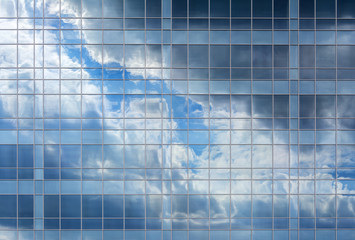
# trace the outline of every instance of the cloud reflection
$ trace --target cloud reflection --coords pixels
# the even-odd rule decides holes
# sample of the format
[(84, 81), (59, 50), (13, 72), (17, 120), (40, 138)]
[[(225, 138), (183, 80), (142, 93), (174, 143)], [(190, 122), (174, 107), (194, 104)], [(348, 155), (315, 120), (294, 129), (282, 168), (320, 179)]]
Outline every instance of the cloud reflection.
[[(114, 45), (100, 45), (103, 32), (86, 30), (81, 33), (70, 35), (70, 41), (87, 43), (81, 47), (65, 45), (24, 46), (17, 48), (13, 41), (18, 33), (14, 31), (5, 32), (1, 41), (6, 45), (0, 46), (0, 65), (6, 67), (29, 67), (49, 67), (44, 76), (49, 91), (55, 91), (55, 83), (50, 85), (49, 79), (58, 79), (60, 70), (62, 78), (71, 80), (61, 86), (61, 99), (56, 95), (44, 95), (44, 112), (34, 117), (67, 118), (126, 118), (125, 123), (117, 121), (106, 121), (104, 127), (112, 131), (105, 131), (104, 139), (110, 144), (127, 144), (125, 149), (112, 149), (105, 151), (106, 155), (102, 156), (101, 145), (83, 145), (83, 168), (102, 168), (102, 157), (106, 168), (125, 168), (132, 171), (127, 175), (137, 179), (145, 179), (146, 172), (133, 171), (139, 169), (170, 167), (176, 168), (172, 176), (180, 181), (173, 181), (170, 189), (165, 191), (180, 194), (171, 196), (171, 201), (164, 201), (163, 205), (158, 204), (160, 195), (147, 204), (140, 194), (146, 191), (159, 195), (162, 191), (161, 184), (129, 181), (125, 186), (126, 200), (125, 211), (128, 217), (144, 217), (145, 206), (151, 217), (170, 216), (176, 218), (188, 218), (272, 217), (272, 193), (277, 190), (283, 194), (289, 193), (287, 180), (279, 184), (269, 180), (230, 182), (229, 167), (270, 169), (275, 168), (288, 169), (290, 165), (289, 148), (284, 145), (272, 147), (273, 141), (287, 145), (288, 137), (275, 136), (273, 131), (267, 131), (267, 123), (259, 124), (265, 131), (250, 131), (251, 124), (243, 121), (252, 117), (269, 118), (273, 117), (272, 103), (273, 99), (271, 95), (262, 96), (209, 94), (205, 80), (186, 83), (177, 79), (172, 86), (166, 87), (170, 80), (159, 68), (171, 66), (164, 55), (172, 51), (172, 67), (187, 67), (186, 46), (171, 46), (145, 45), (144, 32), (113, 31), (103, 36), (103, 41)], [(299, 191), (308, 195), (300, 198), (300, 208), (299, 213), (301, 217), (314, 217), (314, 201), (319, 201), (316, 212), (321, 216), (334, 211), (333, 198), (314, 200), (313, 191), (333, 195), (335, 188), (339, 194), (355, 194), (354, 184), (350, 181), (339, 181), (336, 186), (333, 181), (319, 182), (315, 191), (311, 174), (306, 172), (302, 177), (290, 172), (289, 177), (309, 179), (299, 182)], [(15, 87), (12, 82), (2, 82), (1, 94), (0, 103), (0, 118), (33, 117), (33, 97), (26, 95), (17, 98)], [(313, 168), (315, 162), (318, 168), (334, 168), (335, 150), (330, 146), (300, 147), (299, 164), (305, 168)], [(191, 181), (182, 169), (192, 168), (192, 176), (206, 180), (211, 175), (203, 175), (198, 168), (224, 169), (227, 178), (210, 181)], [(114, 79), (125, 79), (123, 88), (127, 95), (102, 95), (111, 89), (105, 85), (102, 90), (102, 74)], [(271, 67), (271, 48), (257, 45), (252, 64), (258, 67)], [(76, 18), (81, 18), (80, 0), (64, 0), (61, 5), (61, 14)], [(338, 166), (349, 167), (354, 162), (352, 146), (339, 146), (337, 150)], [(338, 211), (340, 216), (354, 216), (353, 196), (339, 195)], [(338, 96), (338, 117), (352, 117), (353, 96)], [(144, 95), (148, 84), (163, 84), (169, 91), (183, 95), (174, 95), (171, 99), (162, 97), (158, 91), (148, 96)], [(315, 117), (313, 101), (302, 95), (300, 103), (300, 117)], [(0, 17), (16, 17), (16, 1), (0, 1)], [(214, 67), (228, 67), (229, 61), (222, 53), (228, 50), (224, 47), (213, 46), (213, 50), (218, 56), (211, 61)], [(8, 68), (0, 74), (2, 79), (16, 79), (19, 73), (21, 78), (33, 79), (33, 71), (18, 72)], [(94, 7), (98, 1), (84, 1), (82, 15), (86, 17), (99, 16), (102, 9)], [(191, 131), (187, 134), (187, 127), (176, 118), (202, 118), (199, 131)], [(45, 16), (59, 16), (59, 1), (45, 1)], [(237, 130), (230, 133), (228, 123), (210, 121), (208, 117), (225, 119), (236, 118), (242, 120), (234, 123)], [(274, 206), (281, 217), (286, 217), (287, 199), (274, 199), (281, 205)], [(59, 43), (58, 33), (48, 30), (45, 34), (44, 43)], [(155, 118), (157, 131), (145, 131), (148, 120), (138, 122), (138, 119)], [(339, 133), (339, 140), (343, 139), (345, 144), (354, 144), (354, 133)], [(334, 117), (334, 111), (323, 106), (316, 112), (325, 117)], [(163, 132), (158, 124), (162, 117), (169, 117), (164, 124), (171, 126), (170, 133)], [(63, 23), (74, 28), (80, 28), (80, 20), (62, 19)], [(204, 59), (191, 59), (190, 64), (199, 67), (207, 67)], [(24, 42), (34, 38), (31, 32), (23, 31), (21, 38)], [(31, 9), (21, 8), (21, 16), (31, 16)], [(196, 79), (205, 79), (206, 75), (202, 71), (195, 75)], [(85, 28), (97, 28), (96, 23), (88, 21)], [(50, 22), (45, 22), (45, 29), (54, 29)], [(288, 112), (278, 112), (279, 117), (288, 117)], [(163, 150), (161, 143), (174, 143)], [(87, 177), (93, 177), (100, 174), (88, 172)], [(110, 9), (105, 9), (105, 15), (113, 14)], [(48, 147), (48, 155), (57, 149)], [(215, 225), (224, 224), (221, 219), (215, 221)], [(175, 225), (185, 228), (182, 220)], [(36, 2), (36, 12), (43, 7)], [(340, 48), (340, 53), (351, 59), (343, 52), (345, 48)], [(264, 194), (250, 197), (249, 193)], [(230, 192), (243, 195), (229, 196)], [(1, 24), (11, 24), (11, 20), (5, 21)], [(7, 238), (5, 233), (3, 239), (11, 239), (11, 233)], [(79, 83), (72, 79), (84, 79)], [(205, 131), (211, 127), (216, 131)], [(126, 129), (124, 132), (111, 130)], [(186, 193), (200, 194), (190, 196)], [(112, 8), (122, 9), (119, 5)], [(58, 70), (59, 66), (67, 68)], [(32, 28), (30, 24), (24, 27)], [(287, 179), (289, 175), (282, 174)], [(122, 191), (117, 185), (117, 191)]]

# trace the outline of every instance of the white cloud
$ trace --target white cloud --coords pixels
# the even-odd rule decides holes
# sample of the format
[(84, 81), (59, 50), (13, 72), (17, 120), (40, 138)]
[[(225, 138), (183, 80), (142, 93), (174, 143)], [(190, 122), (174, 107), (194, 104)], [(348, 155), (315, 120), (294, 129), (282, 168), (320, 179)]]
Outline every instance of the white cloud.
[(5, 1), (0, 1), (0, 17), (5, 17), (3, 18), (10, 17), (16, 17), (16, 9), (17, 7), (16, 0), (3, 0)]

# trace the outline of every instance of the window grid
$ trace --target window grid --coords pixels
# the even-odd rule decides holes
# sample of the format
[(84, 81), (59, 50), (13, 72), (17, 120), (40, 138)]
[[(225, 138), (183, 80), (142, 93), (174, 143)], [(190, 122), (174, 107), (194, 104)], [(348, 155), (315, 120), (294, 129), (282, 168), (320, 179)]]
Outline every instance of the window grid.
[[(16, 18), (16, 43), (0, 43), (0, 47), (16, 49), (16, 64), (7, 66), (6, 60), (0, 60), (1, 70), (5, 73), (15, 70), (16, 92), (12, 90), (11, 77), (1, 74), (1, 85), (9, 88), (1, 91), (1, 102), (15, 99), (15, 113), (0, 107), (1, 135), (0, 152), (9, 150), (15, 144), (16, 165), (0, 165), (0, 171), (8, 173), (0, 180), (5, 184), (16, 184), (15, 189), (0, 187), (1, 195), (16, 196), (16, 213), (13, 217), (0, 211), (0, 219), (16, 219), (16, 239), (22, 239), (30, 231), (34, 239), (66, 238), (65, 220), (80, 219), (80, 226), (72, 236), (80, 232), (80, 239), (88, 239), (88, 232), (109, 240), (105, 220), (122, 219), (122, 237), (128, 239), (134, 234), (151, 240), (152, 229), (148, 226), (158, 219), (163, 221), (157, 224), (160, 238), (187, 238), (192, 239), (197, 229), (207, 231), (209, 239), (226, 238), (233, 239), (236, 232), (243, 230), (253, 239), (259, 239), (261, 233), (269, 234), (270, 239), (279, 239), (284, 229), (289, 239), (318, 238), (327, 230), (334, 239), (342, 239), (348, 234), (343, 221), (354, 217), (339, 210), (345, 201), (352, 204), (353, 166), (343, 154), (350, 154), (353, 146), (354, 126), (349, 126), (354, 117), (350, 109), (354, 93), (350, 71), (354, 68), (344, 61), (344, 50), (351, 51), (351, 42), (339, 38), (351, 33), (351, 28), (338, 30), (338, 23), (344, 20), (341, 14), (338, 22), (338, 1), (335, 1), (334, 29), (317, 29), (317, 18), (304, 18), (301, 6), (296, 16), (290, 0), (289, 18), (253, 17), (258, 0), (251, 3), (250, 18), (213, 17), (214, 10), (208, 0), (207, 29), (208, 42), (193, 44), (190, 32), (198, 32), (186, 22), (186, 29), (174, 29), (174, 20), (184, 20), (188, 18), (174, 16), (174, 4), (164, 0), (160, 9), (161, 17), (147, 17), (147, 11), (139, 18), (124, 15), (127, 10), (122, 11), (122, 18), (106, 18), (104, 8), (100, 9), (102, 17), (88, 18), (81, 10), (79, 17), (73, 18), (61, 15), (65, 0), (58, 3), (59, 17), (50, 17), (47, 2), (41, 8), (43, 17), (37, 14), (36, 3), (33, 3), (33, 17), (23, 17), (20, 12), (20, 3), (16, 5), (16, 17), (1, 17), (2, 21)], [(122, 19), (122, 40), (119, 44), (106, 42), (105, 32), (112, 31), (105, 26), (106, 19)], [(234, 43), (232, 33), (246, 30), (234, 31), (233, 20), (250, 19), (249, 43)], [(63, 196), (80, 196), (80, 215), (69, 219), (63, 216)], [(122, 196), (122, 215), (118, 217), (105, 217), (106, 196)], [(101, 213), (92, 218), (101, 222), (91, 230), (84, 229), (91, 224), (87, 211), (95, 211), (92, 207), (85, 209), (83, 203), (92, 201), (93, 197), (99, 197)], [(67, 43), (63, 33), (69, 31), (64, 20), (80, 20), (78, 43)], [(232, 47), (249, 47), (246, 67), (233, 65)], [(80, 46), (79, 63), (75, 66), (63, 66), (67, 46)], [(149, 19), (160, 19), (161, 28), (151, 28), (161, 30), (160, 43), (149, 43)], [(123, 53), (119, 67), (108, 64), (106, 48), (120, 46)], [(204, 47), (208, 53), (205, 67), (194, 66), (192, 47)], [(241, 216), (233, 212), (236, 203), (242, 197), (250, 198), (250, 216)], [(67, 97), (80, 100), (80, 114), (67, 116), (64, 102)], [(33, 217), (24, 217), (20, 211), (22, 196), (33, 197)], [(117, 166), (106, 165), (110, 149), (121, 149), (122, 158)], [(322, 65), (320, 61), (323, 47), (335, 47), (331, 65)], [(69, 149), (79, 150), (79, 165), (63, 165)], [(148, 201), (158, 196), (160, 202), (159, 217), (150, 217)], [(133, 197), (142, 200), (142, 215), (136, 217), (129, 208)], [(160, 63), (153, 67), (148, 56), (153, 46), (160, 46)], [(33, 63), (26, 66), (22, 57), (23, 46), (32, 46)], [(287, 64), (279, 67), (277, 51), (280, 46), (287, 46)], [(199, 207), (192, 204), (198, 197), (206, 197), (207, 213), (195, 214)], [(33, 20), (33, 29), (22, 30), (19, 23), (26, 19), (43, 21), (39, 29)], [(129, 51), (142, 49), (143, 59), (136, 59), (137, 66), (131, 65)], [(89, 44), (86, 34), (95, 28), (103, 40)], [(280, 217), (276, 207), (282, 196), (288, 204), (286, 214)], [(334, 33), (334, 41), (326, 44), (320, 43), (318, 33)], [(129, 33), (144, 31), (144, 41), (139, 43), (131, 42)], [(327, 197), (332, 208), (324, 215), (319, 215), (321, 201)], [(48, 208), (55, 196), (58, 202), (57, 216), (48, 216)], [(246, 116), (233, 109), (242, 105), (234, 97), (240, 97), (249, 102), (245, 108)], [(52, 66), (47, 62), (51, 54), (45, 51), (52, 48), (58, 55), (57, 65)], [(226, 20), (230, 25), (222, 29), (211, 29), (215, 19)], [(271, 211), (264, 216), (259, 211), (262, 196), (271, 202), (265, 208)], [(218, 66), (218, 52), (224, 49), (229, 53), (227, 62)], [(126, 23), (143, 18), (144, 28), (131, 29)], [(290, 27), (282, 30), (275, 29), (276, 20), (289, 20)], [(55, 30), (59, 35), (56, 43), (47, 42), (45, 34)], [(66, 92), (66, 86), (75, 81), (80, 82), (79, 92)], [(80, 190), (75, 193), (67, 190), (64, 184), (80, 182)], [(31, 43), (24, 43), (20, 38), (26, 30), (33, 30)], [(287, 32), (287, 43), (277, 44), (276, 32)], [(254, 29), (258, 22), (253, 20), (271, 20), (271, 27)], [(100, 27), (83, 27), (86, 20), (101, 20)], [(248, 151), (247, 165), (243, 165), (236, 151)], [(196, 228), (191, 222), (197, 217), (208, 222), (204, 227)], [(226, 42), (214, 42), (215, 34), (228, 32)], [(232, 71), (249, 70), (249, 76), (238, 79)], [(197, 79), (192, 75), (195, 70), (207, 70), (208, 75)], [(237, 229), (237, 221), (250, 219), (249, 227)], [(122, 76), (111, 78), (104, 75), (113, 70), (122, 71)], [(24, 150), (32, 154), (31, 165), (23, 162)], [(28, 232), (22, 225), (27, 218), (35, 222)], [(228, 199), (223, 213), (214, 212), (217, 204), (225, 204), (224, 199)], [(271, 37), (271, 41), (257, 42), (261, 32)], [(94, 153), (98, 149), (97, 163), (88, 162), (89, 155)], [(119, 115), (113, 115), (109, 105), (120, 105)], [(158, 99), (159, 113), (151, 113), (153, 101)], [(98, 113), (90, 113), (95, 101), (101, 101)], [(270, 58), (264, 63), (259, 63), (260, 50)], [(207, 81), (207, 88), (197, 93), (196, 85)], [(122, 90), (111, 93), (112, 83), (121, 84)], [(313, 28), (301, 29), (306, 20), (313, 20)], [(279, 115), (278, 110), (283, 102), (288, 106), (286, 112)], [(88, 49), (94, 51), (95, 47), (100, 48), (98, 55), (87, 56)], [(198, 192), (194, 188), (199, 184), (206, 184), (206, 191)], [(205, 164), (194, 162), (203, 159), (196, 152), (205, 151)], [(309, 202), (313, 214), (307, 215), (302, 212)], [(246, 92), (239, 92), (239, 83), (248, 83)], [(80, 77), (67, 78), (67, 74), (80, 70)], [(141, 152), (143, 163), (129, 155)], [(261, 162), (260, 150), (270, 162), (265, 165)], [(271, 2), (271, 17), (275, 14), (276, 0)], [(141, 101), (141, 108), (132, 109), (133, 101)], [(331, 92), (320, 87), (332, 81)], [(234, 187), (236, 183), (244, 183), (250, 190)], [(218, 70), (221, 75), (224, 70), (229, 70), (225, 77), (214, 77)], [(279, 219), (287, 220), (287, 227), (279, 227)], [(57, 20), (59, 26), (49, 27), (50, 20)], [(89, 63), (90, 57), (100, 59), (101, 63)], [(164, 16), (165, 4), (170, 4), (168, 16)], [(285, 162), (276, 162), (280, 156), (284, 150)], [(157, 81), (156, 92), (151, 89), (151, 81)], [(177, 200), (181, 200), (184, 205), (179, 213)], [(228, 156), (226, 162), (218, 158), (218, 154)], [(283, 182), (287, 183), (288, 189), (278, 189)], [(321, 226), (323, 220), (330, 220), (328, 227)], [(186, 15), (190, 15), (190, 0), (186, 7)], [(313, 36), (313, 40), (304, 42), (309, 33)], [(259, 109), (260, 101), (268, 101), (263, 108)], [(233, 2), (227, 1), (231, 16)], [(87, 87), (102, 88), (91, 93)], [(117, 186), (122, 188), (115, 193), (109, 192)], [(138, 229), (131, 230), (132, 223), (139, 225)], [(182, 61), (175, 56), (180, 53), (184, 54)], [(279, 79), (279, 75), (284, 69), (287, 74)], [(259, 73), (270, 74), (262, 80)], [(318, 14), (315, 0), (313, 15)], [(152, 162), (153, 153), (160, 163)], [(158, 80), (150, 75), (158, 71)], [(284, 91), (275, 90), (284, 83)], [(4, 233), (11, 237), (12, 232), (5, 229)], [(91, 79), (89, 74), (102, 73)], [(130, 8), (124, 0), (123, 9)], [(51, 226), (56, 219), (58, 228)], [(30, 114), (24, 111), (31, 105)], [(115, 174), (117, 178), (109, 178), (109, 174)], [(114, 141), (109, 137), (120, 135)], [(181, 33), (185, 41), (179, 42)], [(51, 155), (50, 151), (57, 151), (57, 155)], [(296, 32), (296, 42), (291, 39)], [(133, 75), (144, 73), (136, 79)], [(168, 214), (162, 207), (170, 208)], [(67, 177), (75, 172), (80, 175)], [(292, 20), (298, 25), (292, 28)], [(79, 121), (79, 125), (67, 123)], [(150, 142), (149, 136), (157, 139)], [(143, 0), (145, 7), (149, 0)], [(270, 174), (263, 177), (257, 174)], [(47, 103), (54, 99), (53, 105)], [(324, 75), (326, 69), (330, 75)], [(16, 176), (10, 174), (13, 169)]]

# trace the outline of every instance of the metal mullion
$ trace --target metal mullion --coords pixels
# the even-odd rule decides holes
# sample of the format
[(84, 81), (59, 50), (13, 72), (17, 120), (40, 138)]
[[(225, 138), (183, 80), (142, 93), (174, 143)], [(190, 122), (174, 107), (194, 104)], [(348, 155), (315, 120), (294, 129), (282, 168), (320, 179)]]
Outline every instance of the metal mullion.
[(161, 81), (161, 86), (160, 84), (161, 92), (161, 127), (160, 131), (161, 133), (161, 152), (162, 156), (161, 171), (160, 175), (161, 179), (161, 193), (160, 197), (161, 197), (160, 203), (162, 211), (162, 218), (161, 216), (162, 221), (160, 225), (161, 231), (161, 232), (160, 236), (162, 240), (164, 236), (163, 228), (164, 222), (164, 216), (163, 212), (164, 206), (164, 193), (165, 195), (164, 187), (165, 183), (164, 179), (165, 165), (166, 152), (164, 148), (164, 134), (165, 136), (164, 127), (164, 100), (163, 96), (164, 82), (164, 75), (163, 66), (164, 56), (163, 33), (163, 1), (161, 0), (160, 18), (161, 30), (160, 28), (161, 35), (160, 39), (161, 53), (161, 59), (162, 59), (160, 67)]
[(19, 11), (18, 2), (16, 2), (16, 13), (17, 19), (16, 23), (17, 27), (16, 44), (16, 70), (17, 68), (16, 75), (16, 87), (17, 89), (16, 94), (16, 98), (17, 102), (16, 105), (17, 129), (16, 134), (17, 132), (17, 139), (16, 137), (17, 143), (16, 141), (17, 147), (17, 154), (16, 158), (17, 166), (16, 164), (17, 170), (16, 176), (17, 178), (17, 182), (16, 207), (17, 211), (16, 216), (16, 230), (17, 228), (16, 238), (19, 239), (19, 223), (18, 225), (19, 219), (18, 211), (19, 207), (19, 200), (18, 202), (19, 194), (19, 173), (18, 175), (19, 169), (19, 121), (18, 116), (19, 118), (19, 82), (19, 60), (18, 62), (19, 55), (18, 50), (19, 52), (19, 46), (18, 48), (19, 40), (19, 36), (18, 38), (19, 32), (19, 20), (18, 22)]
[[(80, 1), (81, 6), (80, 17), (80, 131), (81, 135), (80, 150), (81, 154), (80, 159), (81, 157), (80, 165), (81, 163), (80, 170), (80, 191), (80, 202), (81, 206), (80, 213), (80, 220), (81, 228), (82, 230), (83, 220), (83, 209), (82, 205), (83, 199), (83, 173), (82, 175), (83, 169), (83, 114), (82, 110), (83, 106), (83, 97), (82, 95), (83, 91), (82, 87), (83, 79), (83, 59), (82, 55), (83, 47), (83, 39), (82, 41), (83, 36), (82, 32), (83, 26), (83, 0)], [(83, 238), (83, 231), (80, 231), (80, 236), (82, 240)]]
[(316, 40), (317, 42), (316, 33), (316, 21), (317, 17), (316, 12), (316, 6), (317, 0), (314, 0), (314, 20), (313, 24), (314, 32), (314, 45), (313, 43), (314, 49), (314, 75), (315, 77), (313, 85), (314, 87), (314, 99), (315, 97), (314, 112), (315, 116), (314, 121), (315, 128), (314, 133), (314, 156), (313, 154), (314, 160), (314, 167), (313, 171), (314, 179), (313, 177), (314, 184), (313, 201), (314, 210), (313, 208), (314, 220), (314, 238), (315, 240), (317, 236), (316, 232), (317, 226), (316, 222), (317, 218), (316, 213), (316, 200), (317, 194), (316, 196), (317, 189), (316, 185), (317, 181), (316, 174), (316, 161), (317, 141), (317, 130), (316, 132), (317, 127), (317, 123), (316, 118), (317, 120), (316, 107), (317, 103), (316, 86), (317, 78), (316, 74), (317, 64), (316, 57), (317, 59)]
[(336, 74), (335, 83), (335, 132), (335, 183), (335, 197), (334, 195), (335, 201), (335, 240), (338, 240), (338, 91), (337, 87), (338, 83), (338, 50), (337, 52), (338, 46), (337, 36), (338, 28), (338, 13), (337, 8), (338, 4), (338, 0), (335, 0), (335, 70)]
[(250, 67), (251, 65), (250, 72), (251, 76), (250, 80), (251, 84), (251, 95), (250, 93), (251, 104), (250, 108), (251, 113), (250, 117), (251, 121), (250, 134), (251, 132), (250, 152), (250, 159), (251, 177), (251, 181), (250, 179), (251, 185), (250, 197), (251, 203), (251, 231), (250, 229), (251, 235), (251, 240), (253, 237), (253, 230), (254, 232), (253, 223), (254, 218), (253, 215), (253, 187), (253, 159), (253, 130), (254, 132), (253, 125), (253, 121), (254, 115), (252, 109), (253, 111), (253, 98), (254, 94), (253, 89), (253, 76), (254, 78), (253, 71), (254, 68), (253, 63), (253, 46), (254, 48), (253, 41), (253, 13), (253, 1), (251, 1), (251, 17), (250, 22), (251, 20), (250, 35), (251, 38), (250, 43), (250, 47), (251, 51), (250, 58)]
[(144, 35), (144, 58), (145, 56), (144, 63), (144, 79), (145, 83), (144, 100), (145, 105), (144, 108), (145, 111), (144, 116), (144, 150), (145, 152), (144, 157), (145, 167), (144, 172), (145, 176), (144, 183), (145, 187), (144, 192), (144, 201), (145, 199), (144, 208), (144, 212), (145, 220), (144, 224), (145, 234), (144, 236), (146, 240), (147, 238), (147, 223), (146, 225), (147, 219), (147, 190), (146, 192), (147, 186), (147, 135), (147, 118), (146, 120), (147, 114), (147, 79), (148, 81), (147, 72), (147, 57), (146, 59), (147, 53), (147, 39), (146, 28), (147, 24), (146, 13), (146, 0), (144, 0), (144, 28), (145, 26)]
[(275, 130), (274, 132), (275, 126), (275, 113), (274, 115), (275, 109), (274, 105), (275, 101), (275, 94), (274, 90), (275, 86), (275, 66), (274, 62), (275, 58), (274, 54), (275, 50), (274, 41), (274, 0), (272, 0), (272, 48), (271, 46), (272, 54), (272, 64), (271, 62), (272, 68), (272, 73), (271, 71), (272, 77), (272, 114), (271, 112), (272, 120), (272, 143), (271, 147), (272, 153), (272, 164), (271, 162), (272, 168), (272, 184), (271, 188), (272, 194), (272, 200), (271, 198), (272, 204), (272, 237), (274, 240), (274, 234), (275, 228), (274, 223), (275, 219), (274, 214), (275, 216), (274, 209), (274, 196), (275, 198), (274, 191), (274, 181), (275, 177), (274, 174), (275, 168), (274, 161), (275, 163), (274, 149), (275, 151), (274, 144), (274, 140)]
[(231, 132), (232, 124), (232, 79), (232, 43), (231, 39), (232, 27), (232, 19), (231, 21), (232, 15), (232, 1), (230, 1), (229, 8), (229, 17), (230, 15), (229, 22), (229, 51), (230, 49), (229, 56), (229, 87), (229, 92), (230, 90), (229, 97), (229, 186), (229, 198), (230, 202), (229, 207), (229, 240), (232, 240), (232, 210), (232, 158), (232, 152), (231, 154), (232, 148), (232, 130)]
[[(42, 106), (42, 132), (43, 136), (42, 147), (42, 162), (43, 172), (44, 170), (44, 151), (45, 145), (44, 132), (45, 134), (44, 127), (45, 117), (44, 114), (44, 94), (44, 82), (45, 62), (44, 47), (45, 49), (44, 38), (44, 0), (42, 0), (42, 33), (41, 31), (42, 37), (42, 83), (42, 90), (41, 94)], [(43, 178), (42, 183), (42, 205), (43, 203), (42, 210), (42, 216), (43, 222), (41, 228), (42, 226), (42, 237), (44, 237), (44, 191), (45, 187), (44, 182), (45, 182)]]
[[(61, 146), (62, 139), (61, 136), (61, 102), (61, 65), (62, 67), (61, 60), (61, 50), (62, 50), (61, 46), (62, 40), (61, 42), (62, 37), (61, 22), (62, 21), (61, 16), (61, 1), (59, 1), (59, 30), (58, 28), (59, 34), (59, 153), (60, 155), (62, 151)], [(59, 210), (58, 208), (59, 214), (59, 220), (58, 218), (59, 224), (59, 229), (61, 229), (61, 211), (60, 211), (62, 206), (61, 201), (61, 172), (59, 175), (59, 192), (58, 196), (59, 200)], [(61, 170), (61, 160), (59, 157), (59, 170)], [(63, 231), (59, 231), (59, 236), (61, 239), (62, 232)]]
[[(186, 65), (187, 73), (187, 95), (185, 99), (187, 98), (187, 122), (187, 165), (186, 169), (187, 173), (187, 177), (186, 181), (187, 187), (187, 232), (189, 232), (190, 214), (189, 215), (190, 210), (190, 206), (189, 202), (190, 196), (190, 191), (189, 187), (190, 179), (189, 173), (190, 175), (190, 168), (189, 164), (190, 158), (190, 148), (189, 135), (190, 129), (189, 122), (190, 116), (189, 102), (190, 98), (189, 93), (190, 82), (189, 65), (189, 34), (187, 34), (186, 39), (187, 61), (187, 67)], [(187, 8), (187, 14), (186, 19), (189, 17), (189, 0), (186, 0)], [(190, 21), (186, 20), (187, 22), (187, 33), (189, 33), (189, 22)], [(189, 235), (188, 233), (187, 239), (189, 239)]]
[(104, 143), (105, 139), (104, 130), (104, 117), (105, 119), (104, 110), (104, 79), (104, 28), (104, 1), (106, 0), (102, 0), (101, 3), (102, 6), (101, 11), (102, 18), (101, 23), (102, 38), (101, 47), (101, 62), (102, 60), (101, 67), (101, 72), (102, 76), (101, 81), (101, 105), (102, 109), (101, 116), (102, 114), (101, 125), (102, 123), (101, 130), (102, 141), (101, 148), (102, 153), (101, 158), (101, 188), (102, 186), (101, 193), (101, 198), (102, 204), (101, 208), (102, 212), (101, 219), (102, 235), (101, 235), (103, 240), (104, 238), (104, 216), (105, 218), (104, 211), (104, 175), (103, 177), (104, 171)]
[(289, 171), (288, 178), (288, 192), (287, 197), (288, 195), (288, 213), (287, 211), (288, 217), (288, 236), (290, 240), (291, 238), (291, 218), (291, 167), (291, 153), (292, 149), (291, 140), (291, 132), (292, 134), (291, 128), (292, 130), (291, 122), (292, 118), (291, 117), (291, 88), (290, 67), (290, 56), (291, 36), (291, 31), (290, 27), (291, 23), (291, 7), (289, 4), (288, 9), (288, 60), (288, 91), (288, 121), (288, 142), (289, 140), (288, 149), (288, 158), (289, 156), (288, 165), (289, 163), (288, 170)]
[(297, 196), (297, 212), (298, 210), (297, 219), (297, 236), (298, 240), (302, 240), (300, 238), (300, 228), (299, 230), (300, 224), (300, 200), (299, 196), (300, 188), (300, 141), (300, 133), (299, 129), (300, 119), (299, 112), (300, 114), (300, 96), (299, 92), (300, 88), (300, 62), (299, 33), (299, 24), (300, 26), (299, 14), (300, 10), (299, 5), (299, 1), (297, 1), (297, 74), (297, 103), (297, 109), (298, 107), (297, 116), (297, 123), (298, 121), (297, 130), (297, 148), (298, 152), (297, 156), (298, 160), (298, 173), (297, 184), (298, 182), (297, 189), (298, 187)]
[[(36, 104), (35, 89), (34, 87), (33, 98), (33, 113), (32, 111), (33, 117), (33, 166), (34, 174), (36, 174), (36, 155), (37, 157), (36, 150), (36, 123), (35, 114)], [(35, 224), (35, 217), (36, 207), (37, 207), (35, 203), (36, 201), (36, 185), (37, 179), (35, 175), (33, 183), (33, 211), (34, 213), (32, 219), (33, 217), (33, 221)], [(37, 66), (36, 65), (36, 48), (34, 44), (33, 46), (33, 67)], [(35, 42), (36, 33), (35, 28), (35, 20), (33, 19), (33, 45)], [(33, 86), (35, 87), (36, 77), (36, 73), (34, 68), (33, 72), (34, 78), (33, 82)], [(33, 18), (35, 17), (35, 0), (33, 3)], [(32, 236), (35, 238), (35, 229), (34, 227)]]
[[(173, 117), (172, 110), (170, 110), (170, 115), (171, 119), (170, 126), (170, 145), (171, 143), (170, 154), (171, 158), (170, 159), (171, 163), (170, 168), (171, 166), (170, 173), (170, 217), (169, 215), (170, 221), (170, 234), (171, 240), (173, 237), (173, 232), (172, 228), (173, 218), (172, 220), (173, 212), (172, 206), (173, 204), (173, 199), (172, 188), (173, 190), (172, 171), (173, 168), (172, 163), (173, 165), (172, 156), (173, 153), (172, 148), (172, 124), (171, 124), (174, 118)], [(170, 102), (171, 100), (171, 107), (173, 103), (172, 96), (172, 85), (173, 85), (171, 76), (172, 76), (173, 67), (172, 66), (172, 40), (172, 34), (173, 30), (172, 25), (172, 2), (170, 2), (170, 12), (168, 20), (170, 20), (170, 44), (169, 42), (170, 50), (170, 69), (169, 76), (171, 87), (171, 97)]]
[(123, 130), (122, 128), (123, 134), (123, 237), (125, 240), (126, 232), (126, 214), (125, 207), (126, 203), (125, 200), (126, 196), (125, 189), (125, 184), (126, 164), (125, 166), (126, 158), (125, 150), (126, 148), (126, 143), (125, 139), (126, 131), (126, 112), (125, 108), (126, 104), (126, 85), (125, 87), (126, 76), (125, 71), (126, 73), (125, 56), (125, 45), (126, 47), (125, 38), (125, 10), (125, 2), (127, 1), (122, 1), (123, 11), (123, 19), (122, 17), (123, 23), (123, 67), (123, 104), (123, 112), (122, 110), (123, 116)]
[(210, 91), (211, 83), (210, 85), (211, 77), (211, 39), (210, 35), (211, 27), (211, 8), (210, 10), (211, 4), (211, 0), (209, 0), (208, 3), (208, 139), (208, 190), (208, 208), (209, 212), (208, 217), (209, 217), (208, 224), (208, 237), (210, 240), (211, 236), (211, 197), (211, 168), (211, 159), (210, 130)]

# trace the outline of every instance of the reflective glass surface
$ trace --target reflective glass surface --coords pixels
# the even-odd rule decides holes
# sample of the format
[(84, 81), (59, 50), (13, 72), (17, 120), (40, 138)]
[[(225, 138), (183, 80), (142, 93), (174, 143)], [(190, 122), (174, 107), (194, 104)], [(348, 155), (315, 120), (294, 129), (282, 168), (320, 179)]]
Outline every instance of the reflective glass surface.
[(13, 240), (277, 240), (354, 240), (355, 234), (355, 2), (350, 0), (49, 0), (0, 0), (0, 239)]

